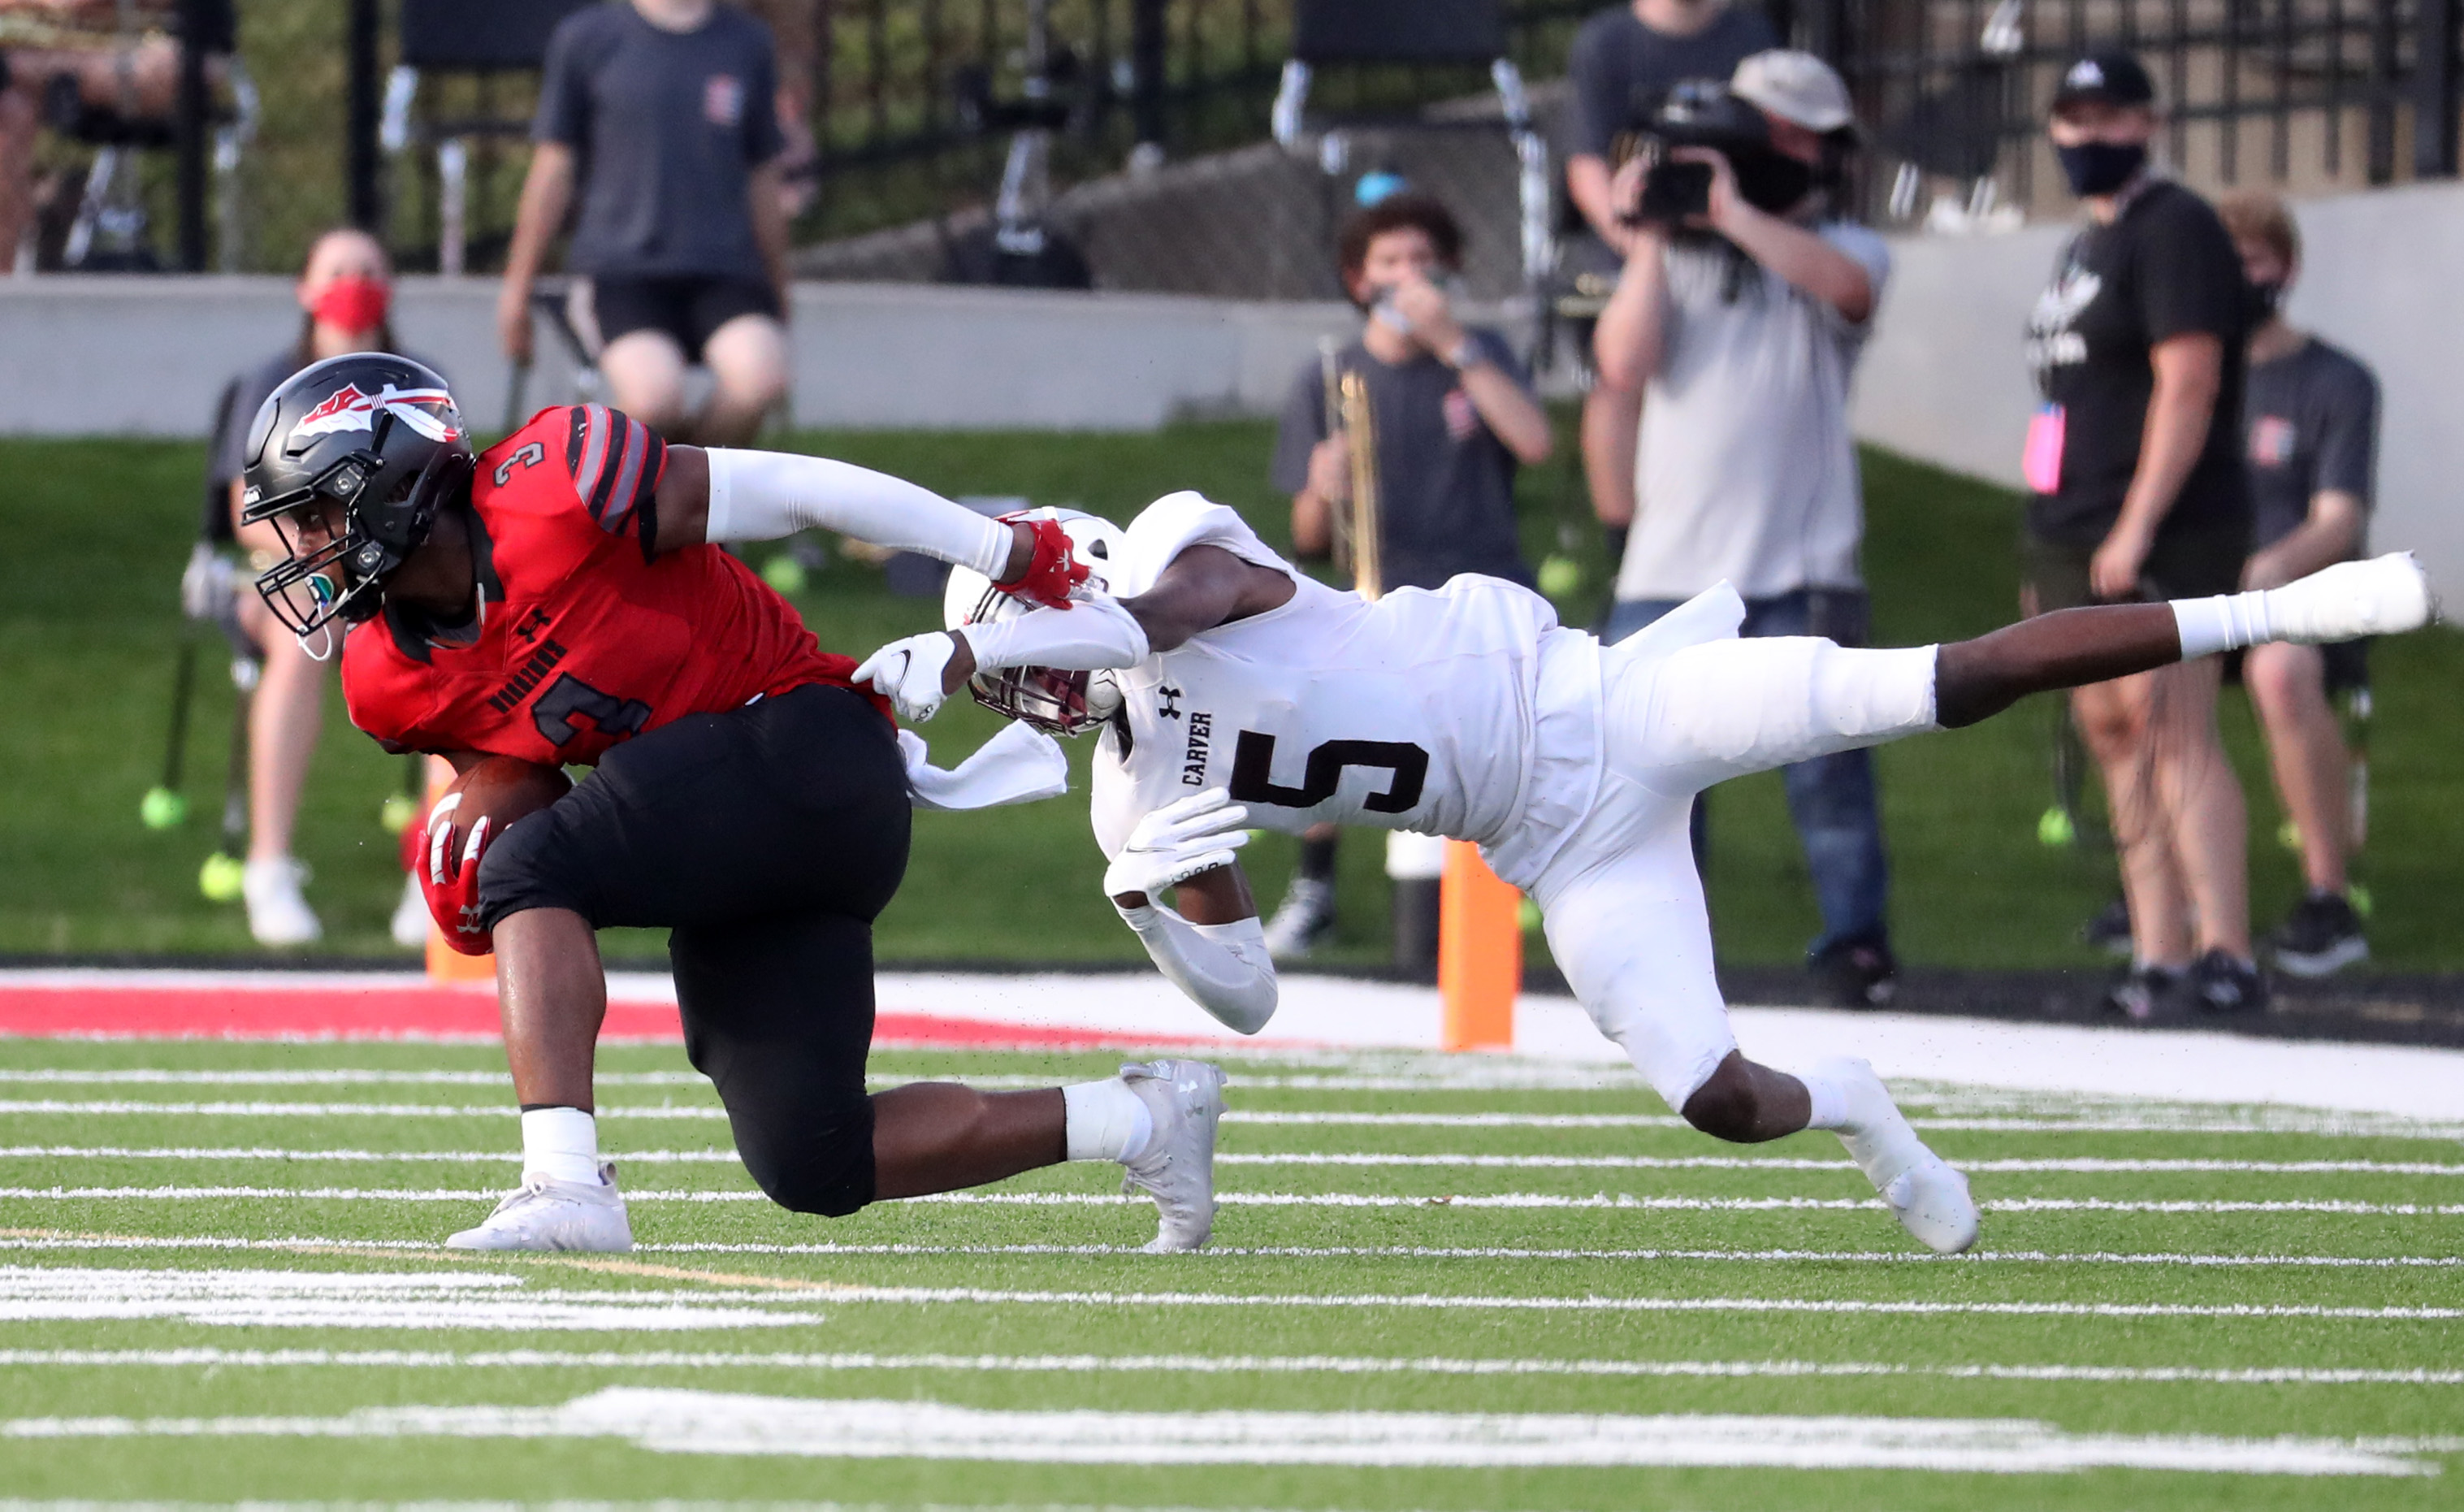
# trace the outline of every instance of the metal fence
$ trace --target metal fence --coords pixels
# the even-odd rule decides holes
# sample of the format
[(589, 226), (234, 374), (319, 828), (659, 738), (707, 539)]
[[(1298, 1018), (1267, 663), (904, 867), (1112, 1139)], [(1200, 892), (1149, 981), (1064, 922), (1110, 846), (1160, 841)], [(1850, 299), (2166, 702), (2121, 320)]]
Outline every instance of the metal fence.
[(2254, 183), (2307, 193), (2454, 175), (2457, 165), (2459, 0), (1828, 0), (1822, 25), (1867, 120), (1878, 123), (1873, 208), (1909, 210), (1925, 189), (1981, 210), (1989, 198), (2028, 213), (2059, 212), (2065, 199), (2041, 133), (2045, 113), (2063, 68), (2091, 46), (2123, 45), (2138, 53), (2157, 83), (2168, 121), (2164, 142), (2174, 171), (2204, 189)]

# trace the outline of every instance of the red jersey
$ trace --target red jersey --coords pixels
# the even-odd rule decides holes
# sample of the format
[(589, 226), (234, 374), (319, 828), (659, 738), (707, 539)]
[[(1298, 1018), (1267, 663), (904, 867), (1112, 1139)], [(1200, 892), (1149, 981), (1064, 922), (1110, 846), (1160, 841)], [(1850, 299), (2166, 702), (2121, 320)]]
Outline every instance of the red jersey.
[(545, 763), (595, 764), (615, 743), (688, 715), (719, 712), (812, 683), (850, 686), (855, 661), (823, 652), (794, 608), (742, 563), (715, 545), (699, 544), (657, 554), (653, 492), (666, 464), (666, 445), (645, 426), (601, 405), (543, 409), (517, 433), (478, 456), (470, 497), (480, 615), (475, 636), (438, 629), (392, 603), (349, 632), (342, 659), (342, 689), (353, 723), (391, 749), (434, 752), (471, 750)]

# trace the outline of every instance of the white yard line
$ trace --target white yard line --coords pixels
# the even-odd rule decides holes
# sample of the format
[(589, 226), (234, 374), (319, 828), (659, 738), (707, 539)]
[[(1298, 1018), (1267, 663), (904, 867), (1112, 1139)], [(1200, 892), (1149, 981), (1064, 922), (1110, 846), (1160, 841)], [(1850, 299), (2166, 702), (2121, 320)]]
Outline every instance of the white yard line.
[(719, 1304), (744, 1300), (730, 1292), (586, 1292), (526, 1288), (522, 1278), (478, 1271), (393, 1274), (250, 1270), (163, 1271), (0, 1266), (0, 1322), (167, 1320), (224, 1326), (654, 1332), (803, 1326), (817, 1320), (813, 1314)]
[[(1836, 1172), (1851, 1169), (1844, 1156), (1831, 1159), (1735, 1156), (1515, 1155), (1510, 1154), (1339, 1152), (1218, 1152), (1218, 1166), (1371, 1168)], [(2270, 1175), (2349, 1174), (2383, 1176), (2464, 1176), (2464, 1164), (2371, 1161), (2071, 1158), (1962, 1159), (1958, 1168), (1971, 1173), (2226, 1173)], [(27, 1145), (0, 1147), (0, 1159), (94, 1159), (360, 1163), (517, 1163), (522, 1156), (517, 1149), (451, 1151), (257, 1147), (154, 1147)], [(737, 1164), (739, 1157), (732, 1148), (612, 1150), (608, 1158), (634, 1164)]]
[[(1348, 1259), (1555, 1261), (1974, 1265), (1981, 1264), (2164, 1266), (2195, 1268), (2464, 1269), (2464, 1255), (2364, 1256), (2148, 1252), (1975, 1251), (1951, 1257), (1913, 1251), (1789, 1249), (1542, 1248), (1501, 1246), (1243, 1246), (1216, 1244), (1204, 1251), (1206, 1258)], [(181, 1251), (297, 1253), (304, 1250), (439, 1251), (438, 1241), (316, 1237), (0, 1235), (0, 1252)], [(637, 1244), (633, 1253), (654, 1255), (963, 1257), (1023, 1256), (1138, 1257), (1147, 1254), (1140, 1246), (1116, 1244), (1031, 1244), (796, 1243), (704, 1241)]]
[[(1420, 1195), (1348, 1193), (1222, 1193), (1216, 1199), (1223, 1206), (1362, 1208), (1445, 1207), (1463, 1209), (1608, 1209), (1652, 1211), (1852, 1211), (1879, 1208), (1876, 1198), (1755, 1197), (1702, 1197), (1595, 1194), (1588, 1195), (1522, 1193)], [(475, 1189), (161, 1185), (152, 1187), (0, 1187), (0, 1200), (194, 1200), (279, 1199), (305, 1201), (474, 1202), (492, 1200), (502, 1193)], [(1987, 1212), (2084, 1211), (2156, 1214), (2317, 1213), (2392, 1216), (2464, 1216), (2464, 1204), (2374, 1203), (2340, 1200), (2128, 1200), (2089, 1198), (2021, 1197), (1985, 1200), (1978, 1205)], [(1143, 1206), (1145, 1196), (1079, 1193), (955, 1192), (894, 1200), (920, 1203), (1007, 1206)], [(735, 1203), (769, 1201), (759, 1190), (634, 1189), (625, 1193), (627, 1202)]]
[(1887, 1469), (1984, 1473), (2058, 1473), (2101, 1468), (2302, 1476), (2412, 1476), (2437, 1473), (2419, 1443), (2288, 1437), (2240, 1439), (2194, 1435), (2076, 1435), (2029, 1420), (1760, 1415), (1623, 1415), (1397, 1413), (1000, 1411), (919, 1401), (773, 1397), (669, 1389), (610, 1388), (556, 1407), (369, 1408), (330, 1416), (182, 1418), (22, 1418), (0, 1421), (0, 1439), (34, 1440), (195, 1437), (621, 1439), (651, 1451), (710, 1455), (1049, 1463), (1349, 1465), (1370, 1467), (1693, 1466)]
[(1789, 1360), (1637, 1360), (1578, 1358), (1056, 1354), (1050, 1355), (769, 1351), (583, 1350), (238, 1349), (185, 1348), (150, 1349), (0, 1349), (0, 1368), (531, 1369), (846, 1371), (905, 1370), (987, 1373), (1284, 1374), (1690, 1378), (1933, 1377), (1963, 1380), (2155, 1384), (2464, 1387), (2464, 1370), (2408, 1369), (2140, 1367), (1991, 1363), (1966, 1364)]
[[(2110, 1132), (2216, 1135), (2289, 1134), (2451, 1141), (2464, 1137), (2464, 1126), (2264, 1109), (2238, 1115), (2182, 1116), (2169, 1112), (2102, 1114), (2070, 1118), (1912, 1115), (1911, 1125), (1927, 1130), (1999, 1133), (2073, 1133)], [(156, 1101), (119, 1099), (0, 1099), (0, 1116), (78, 1116), (449, 1119), (509, 1119), (517, 1111), (511, 1102), (477, 1105), (429, 1105), (387, 1102)], [(1673, 1115), (1490, 1112), (1420, 1113), (1331, 1109), (1234, 1109), (1224, 1114), (1224, 1123), (1255, 1126), (1565, 1129), (1682, 1129), (1690, 1127)], [(597, 1110), (604, 1120), (726, 1122), (725, 1108), (713, 1104), (604, 1105)], [(1051, 1078), (1036, 1078), (1032, 1085), (1051, 1085)]]
[[(623, 1317), (732, 1317), (733, 1323), (672, 1322), (669, 1327), (806, 1325), (821, 1320), (812, 1304), (1083, 1306), (1113, 1308), (1273, 1308), (1661, 1314), (1802, 1314), (1856, 1316), (1972, 1316), (2417, 1322), (2464, 1319), (2464, 1307), (2158, 1303), (1972, 1302), (1907, 1300), (1415, 1293), (1267, 1293), (1025, 1289), (826, 1284), (791, 1292), (742, 1290), (515, 1290), (521, 1279), (482, 1272), (393, 1275), (254, 1269), (153, 1271), (0, 1265), (0, 1320), (181, 1317), (203, 1322), (278, 1326), (566, 1326), (628, 1328)], [(581, 1322), (456, 1322), (523, 1309), (553, 1319), (572, 1310), (592, 1313)], [(454, 1289), (456, 1277), (504, 1287), (491, 1296), (477, 1283)], [(416, 1323), (384, 1323), (388, 1308)], [(717, 1307), (727, 1303), (763, 1304), (759, 1310)]]

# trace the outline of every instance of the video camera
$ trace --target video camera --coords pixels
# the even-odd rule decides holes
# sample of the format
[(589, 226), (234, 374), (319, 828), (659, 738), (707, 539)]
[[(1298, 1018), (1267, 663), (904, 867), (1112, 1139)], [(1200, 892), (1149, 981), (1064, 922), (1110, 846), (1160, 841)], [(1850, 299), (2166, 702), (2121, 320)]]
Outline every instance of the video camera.
[(1659, 98), (1631, 132), (1637, 152), (1651, 161), (1637, 207), (1619, 215), (1623, 224), (1677, 226), (1708, 211), (1713, 170), (1709, 164), (1671, 160), (1672, 150), (1692, 147), (1712, 149), (1727, 157), (1736, 173), (1740, 195), (1759, 208), (1777, 214), (1793, 207), (1816, 183), (1813, 167), (1772, 147), (1769, 121), (1760, 109), (1730, 93), (1721, 81), (1683, 81)]

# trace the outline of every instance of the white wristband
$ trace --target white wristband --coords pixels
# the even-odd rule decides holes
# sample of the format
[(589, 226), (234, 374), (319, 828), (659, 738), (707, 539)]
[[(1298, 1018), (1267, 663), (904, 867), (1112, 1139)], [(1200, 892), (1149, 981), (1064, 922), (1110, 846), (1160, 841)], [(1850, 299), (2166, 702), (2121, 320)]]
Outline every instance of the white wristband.
[(1150, 655), (1149, 640), (1138, 621), (1114, 599), (1095, 593), (1065, 609), (1044, 607), (990, 623), (968, 625), (961, 631), (973, 651), (978, 670), (986, 671), (1017, 667), (1045, 667), (1070, 670), (1114, 669), (1134, 667)]
[(1151, 904), (1118, 911), (1138, 936), (1161, 974), (1219, 1021), (1242, 1035), (1255, 1035), (1268, 1023), (1278, 1005), (1278, 985), (1261, 922), (1254, 916), (1221, 925), (1195, 926), (1175, 911)]
[(963, 565), (999, 580), (1005, 573), (1014, 538), (1009, 525), (979, 515), (916, 485), (890, 475), (831, 459), (756, 450), (708, 449), (709, 494), (705, 538), (714, 542), (775, 539), (806, 528), (829, 529), (879, 546), (911, 551)]

